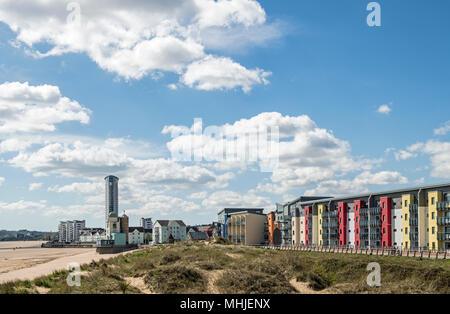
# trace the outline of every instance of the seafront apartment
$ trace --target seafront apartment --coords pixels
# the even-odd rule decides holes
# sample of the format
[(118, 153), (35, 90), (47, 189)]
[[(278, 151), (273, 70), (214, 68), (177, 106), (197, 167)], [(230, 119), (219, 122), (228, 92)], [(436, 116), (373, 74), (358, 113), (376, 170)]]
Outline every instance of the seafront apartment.
[(438, 250), (450, 250), (450, 183), (435, 185), (342, 197), (311, 200), (307, 201), (297, 200), (283, 205), (288, 208), (293, 215), (291, 225), (292, 245), (299, 245), (337, 247), (417, 249)]
[(229, 218), (227, 227), (228, 231), (228, 239), (236, 244), (251, 245), (260, 245), (265, 243), (268, 241), (267, 226), (267, 216), (262, 213), (255, 213), (244, 211), (240, 212), (232, 213)]

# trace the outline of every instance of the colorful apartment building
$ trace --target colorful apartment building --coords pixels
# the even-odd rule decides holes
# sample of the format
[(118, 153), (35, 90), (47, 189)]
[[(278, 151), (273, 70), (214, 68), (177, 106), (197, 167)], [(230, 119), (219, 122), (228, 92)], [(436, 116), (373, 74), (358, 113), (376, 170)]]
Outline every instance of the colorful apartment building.
[(264, 214), (254, 213), (246, 211), (241, 212), (236, 212), (231, 214), (227, 221), (228, 225), (227, 226), (228, 239), (236, 244), (249, 245), (262, 245), (268, 243), (268, 238), (266, 238), (267, 224), (267, 216)]
[(295, 213), (290, 221), (291, 228), (290, 236), (292, 245), (322, 246), (329, 247), (382, 248), (446, 250), (450, 250), (450, 183), (444, 184), (402, 189), (382, 192), (334, 198), (319, 198), (306, 200), (301, 198), (283, 205)]

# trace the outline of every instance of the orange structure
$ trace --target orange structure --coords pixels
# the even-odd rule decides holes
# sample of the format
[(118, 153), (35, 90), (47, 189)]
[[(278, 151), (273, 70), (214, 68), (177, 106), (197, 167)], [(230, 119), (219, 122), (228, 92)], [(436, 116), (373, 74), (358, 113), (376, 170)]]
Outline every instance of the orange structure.
[(277, 228), (275, 220), (275, 212), (272, 212), (267, 215), (268, 223), (268, 228), (269, 244), (272, 245), (274, 244), (274, 232), (275, 228)]

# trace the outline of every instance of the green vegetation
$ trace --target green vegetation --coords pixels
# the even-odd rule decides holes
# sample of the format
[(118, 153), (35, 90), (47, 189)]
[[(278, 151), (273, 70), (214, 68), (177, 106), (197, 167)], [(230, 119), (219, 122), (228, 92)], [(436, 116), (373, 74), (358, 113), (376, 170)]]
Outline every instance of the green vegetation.
[[(24, 282), (11, 282), (0, 285), (0, 294), (19, 293), (93, 293), (98, 294), (121, 293), (220, 293), (285, 294), (302, 292), (296, 283), (297, 281), (310, 292), (333, 293), (432, 293), (446, 294), (450, 293), (450, 261), (422, 260), (404, 257), (390, 257), (310, 252), (277, 251), (243, 247), (226, 244), (181, 243), (173, 245), (164, 245), (88, 264), (82, 266), (81, 287), (69, 287), (66, 282), (68, 271), (55, 272), (51, 275)], [(369, 287), (365, 281), (369, 273), (366, 268), (370, 262), (378, 262), (381, 267), (381, 287)]]

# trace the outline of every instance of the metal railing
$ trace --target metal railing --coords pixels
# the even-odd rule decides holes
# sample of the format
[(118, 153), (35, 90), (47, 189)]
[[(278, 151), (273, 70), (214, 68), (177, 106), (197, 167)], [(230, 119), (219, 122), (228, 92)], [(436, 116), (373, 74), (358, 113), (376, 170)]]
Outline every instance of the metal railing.
[(450, 225), (450, 218), (444, 217), (440, 218), (438, 218), (437, 221), (438, 225), (442, 225), (440, 226), (446, 225)]
[(413, 258), (442, 260), (442, 259), (446, 260), (450, 258), (450, 250), (446, 250), (440, 251), (438, 250), (404, 249), (394, 247), (380, 248), (357, 248), (353, 246), (346, 246), (342, 247), (332, 246), (316, 246), (294, 245), (283, 245), (279, 246), (269, 245), (260, 245), (256, 246), (264, 249), (281, 250), (298, 251), (317, 252), (328, 253), (351, 254), (371, 255), (382, 256), (400, 256)]
[(413, 218), (415, 219), (410, 219), (409, 222), (411, 226), (418, 226), (418, 219)]
[(450, 240), (450, 233), (438, 233), (438, 240), (442, 241), (445, 240)]
[(446, 201), (442, 202), (437, 203), (437, 209), (439, 210), (443, 210), (447, 211), (450, 210), (450, 202)]
[(381, 214), (381, 207), (372, 207), (374, 208), (369, 208), (369, 211), (371, 215), (376, 215)]

